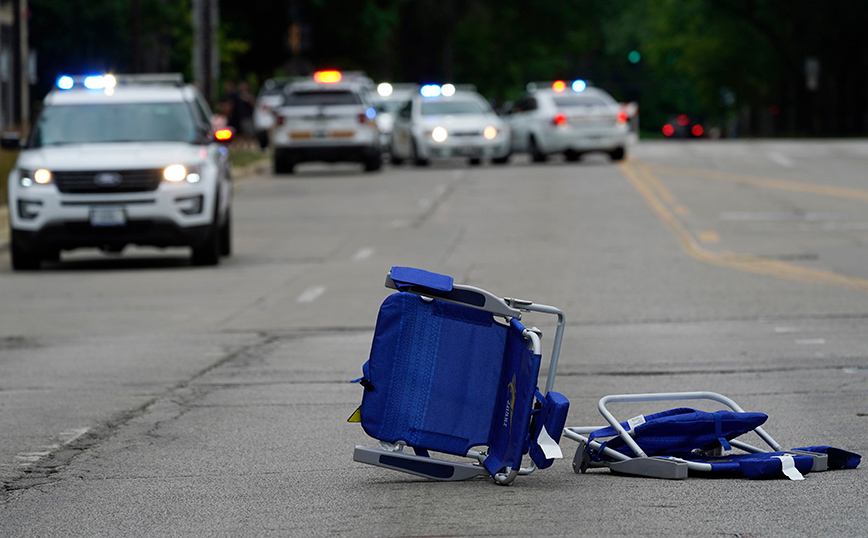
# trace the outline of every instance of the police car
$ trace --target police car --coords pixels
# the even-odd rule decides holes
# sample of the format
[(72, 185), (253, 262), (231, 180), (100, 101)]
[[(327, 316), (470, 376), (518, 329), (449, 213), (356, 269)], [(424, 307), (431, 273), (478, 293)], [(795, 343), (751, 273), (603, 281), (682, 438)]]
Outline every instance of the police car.
[(569, 82), (559, 80), (549, 83), (532, 83), (527, 86), (527, 91), (514, 105), (506, 117), (512, 129), (512, 150), (517, 153), (529, 153), (534, 162), (543, 162), (552, 154), (563, 153), (568, 161), (576, 161), (586, 152), (606, 152), (615, 162), (625, 158), (629, 129), (629, 113), (604, 90), (590, 86), (582, 79)]
[(296, 164), (313, 161), (334, 162), (359, 162), (363, 164), (365, 171), (375, 171), (381, 168), (380, 132), (376, 122), (376, 112), (369, 97), (374, 90), (373, 81), (361, 73), (327, 70), (316, 72), (313, 77), (293, 80), (284, 87), (284, 104), (275, 109), (275, 124), (271, 140), (274, 150), (274, 173), (293, 173)]
[(380, 130), (381, 148), (386, 154), (390, 152), (392, 133), (395, 118), (398, 112), (419, 90), (419, 85), (414, 83), (393, 83), (383, 82), (377, 85), (377, 94), (374, 98), (374, 107), (377, 113), (375, 119)]
[(421, 87), (418, 93), (400, 109), (394, 123), (391, 147), (391, 161), (397, 165), (408, 159), (417, 165), (426, 165), (432, 159), (467, 158), (472, 165), (480, 164), (483, 158), (490, 158), (493, 162), (501, 164), (508, 162), (510, 152), (510, 128), (494, 111), (489, 103), (470, 86), (440, 85), (427, 84)]
[(110, 253), (119, 253), (128, 245), (191, 247), (193, 265), (213, 265), (231, 252), (231, 189), (228, 150), (223, 144), (233, 137), (230, 129), (212, 129), (212, 114), (201, 95), (178, 74), (161, 75), (59, 77), (56, 88), (45, 97), (43, 109), (27, 140), (4, 138), (4, 147), (22, 149), (8, 179), (11, 262), (14, 270), (38, 269), (42, 261), (58, 261), (61, 251), (94, 246)]

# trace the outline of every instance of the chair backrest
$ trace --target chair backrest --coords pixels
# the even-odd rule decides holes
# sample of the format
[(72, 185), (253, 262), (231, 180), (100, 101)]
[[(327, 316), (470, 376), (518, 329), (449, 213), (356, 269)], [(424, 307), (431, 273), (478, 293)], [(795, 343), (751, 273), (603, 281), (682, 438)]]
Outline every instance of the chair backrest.
[(371, 437), (391, 443), (402, 441), (413, 447), (464, 456), (474, 446), (492, 446), (492, 466), (502, 464), (519, 467), (522, 453), (527, 451), (528, 430), (539, 369), (540, 357), (527, 349), (522, 334), (524, 329), (515, 318), (507, 325), (497, 322), (490, 312), (403, 292), (388, 296), (379, 311), (370, 357), (364, 373), (370, 385), (364, 393), (361, 411), (362, 426)]

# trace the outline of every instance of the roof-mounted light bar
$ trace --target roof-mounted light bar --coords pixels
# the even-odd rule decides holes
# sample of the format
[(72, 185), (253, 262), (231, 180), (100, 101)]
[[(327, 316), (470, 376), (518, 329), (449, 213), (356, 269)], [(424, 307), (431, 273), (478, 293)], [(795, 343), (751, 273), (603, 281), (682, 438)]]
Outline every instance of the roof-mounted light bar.
[(179, 73), (162, 73), (158, 74), (124, 74), (82, 75), (76, 76), (64, 75), (58, 78), (56, 82), (57, 89), (70, 90), (76, 87), (82, 87), (93, 90), (103, 90), (110, 91), (119, 85), (157, 84), (164, 85), (183, 86), (184, 82), (183, 75)]

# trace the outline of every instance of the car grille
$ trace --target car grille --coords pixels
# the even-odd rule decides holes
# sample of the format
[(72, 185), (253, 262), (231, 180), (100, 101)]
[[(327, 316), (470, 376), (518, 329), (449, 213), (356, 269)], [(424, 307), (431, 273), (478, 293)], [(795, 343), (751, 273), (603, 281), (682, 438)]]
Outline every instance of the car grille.
[[(53, 179), (61, 193), (98, 193), (121, 192), (144, 192), (156, 190), (162, 180), (163, 174), (163, 169), (151, 169), (147, 170), (132, 170), (62, 171), (53, 172)], [(113, 176), (106, 181), (105, 175)], [(102, 182), (98, 178), (102, 175)]]
[(476, 137), (482, 135), (482, 131), (478, 130), (459, 130), (450, 132), (450, 136), (459, 137)]

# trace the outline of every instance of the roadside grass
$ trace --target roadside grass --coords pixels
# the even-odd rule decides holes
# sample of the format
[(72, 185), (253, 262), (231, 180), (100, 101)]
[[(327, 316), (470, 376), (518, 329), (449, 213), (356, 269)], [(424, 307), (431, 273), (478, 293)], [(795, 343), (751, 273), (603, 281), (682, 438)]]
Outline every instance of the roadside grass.
[(245, 147), (241, 146), (237, 147), (230, 145), (229, 148), (232, 166), (235, 167), (244, 167), (260, 161), (265, 160), (270, 158), (269, 153), (263, 151), (256, 147)]
[(0, 150), (0, 206), (7, 204), (7, 181), (8, 175), (14, 164), (18, 154), (18, 151)]

